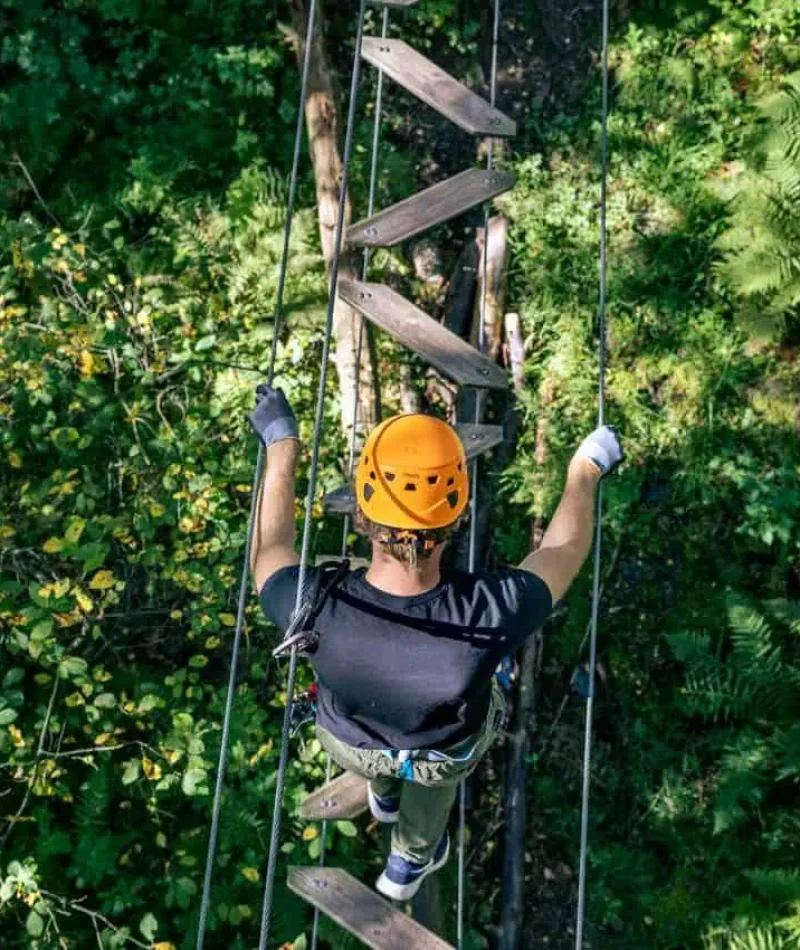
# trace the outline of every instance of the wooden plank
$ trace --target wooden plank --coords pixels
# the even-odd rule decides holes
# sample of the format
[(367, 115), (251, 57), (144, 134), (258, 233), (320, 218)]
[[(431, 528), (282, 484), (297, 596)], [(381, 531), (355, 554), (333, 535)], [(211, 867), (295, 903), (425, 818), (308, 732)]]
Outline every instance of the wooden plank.
[[(368, 568), (371, 563), (369, 559), (349, 556), (350, 567), (352, 571), (362, 568)], [(342, 555), (318, 555), (315, 560), (315, 566), (320, 566), (324, 564), (336, 561), (337, 562), (343, 560)]]
[(393, 905), (340, 868), (299, 867), (293, 866), (288, 868), (288, 887), (296, 894), (318, 908), (373, 950), (453, 950), (452, 946), (397, 909)]
[(366, 811), (368, 807), (366, 779), (346, 771), (331, 782), (312, 793), (300, 805), (299, 814), (302, 819), (309, 820), (338, 819), (350, 819), (356, 817)]
[(473, 207), (488, 201), (513, 187), (515, 178), (508, 172), (473, 168), (434, 185), (350, 227), (347, 231), (347, 242), (352, 245), (389, 247), (411, 238), (459, 215)]
[(403, 41), (376, 37), (365, 37), (363, 43), (363, 56), (371, 64), (382, 71), (412, 94), (439, 112), (460, 127), (471, 134), (496, 137), (508, 137), (516, 134), (516, 123)]
[(499, 366), (448, 330), (392, 289), (380, 284), (360, 282), (348, 279), (340, 279), (338, 287), (339, 296), (364, 316), (460, 385), (504, 390), (508, 388), (508, 381), (504, 372)]
[(354, 510), (356, 498), (354, 490), (352, 486), (346, 484), (325, 494), (323, 499), (323, 503), (325, 510), (337, 513), (350, 513)]
[(455, 428), (464, 446), (468, 460), (475, 458), (502, 443), (503, 439), (503, 426), (494, 425), (458, 424)]
[(409, 8), (418, 4), (421, 0), (369, 0), (373, 5), (377, 5), (400, 8)]

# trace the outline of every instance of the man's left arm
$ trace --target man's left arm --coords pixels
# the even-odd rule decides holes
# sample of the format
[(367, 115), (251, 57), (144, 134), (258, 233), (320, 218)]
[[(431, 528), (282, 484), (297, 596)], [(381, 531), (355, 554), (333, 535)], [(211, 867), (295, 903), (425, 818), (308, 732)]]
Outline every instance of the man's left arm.
[(295, 474), (299, 449), (296, 420), (283, 393), (279, 390), (263, 386), (257, 389), (257, 406), (250, 418), (252, 427), (266, 448), (266, 466), (257, 504), (253, 538), (250, 556), (250, 565), (258, 592), (262, 590), (266, 582), (279, 570), (299, 563), (299, 557), (295, 549), (296, 530), (295, 521)]

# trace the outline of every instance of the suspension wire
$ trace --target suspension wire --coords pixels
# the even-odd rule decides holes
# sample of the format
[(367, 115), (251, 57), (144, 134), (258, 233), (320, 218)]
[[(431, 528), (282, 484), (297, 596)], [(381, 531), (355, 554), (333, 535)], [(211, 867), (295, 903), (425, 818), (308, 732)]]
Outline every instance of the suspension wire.
[[(373, 146), (369, 188), (368, 217), (373, 214), (375, 199), (380, 133), (383, 73), (379, 70), (377, 80), (375, 115), (373, 133)], [(359, 390), (365, 319), (362, 314), (360, 318), (356, 360), (355, 390), (351, 442), (348, 469), (348, 484), (352, 483), (354, 465), (359, 407)], [(323, 819), (321, 826), (321, 846), (318, 867), (325, 867), (327, 844), (327, 819)], [(315, 906), (313, 916), (311, 950), (317, 950), (319, 934), (320, 909)], [(350, 517), (349, 512), (345, 514), (341, 551), (342, 558), (346, 556)], [(363, 255), (362, 280), (366, 280), (368, 273), (370, 250), (369, 246), (365, 246)], [(381, 38), (386, 38), (389, 24), (389, 9), (384, 7)], [(332, 773), (332, 758), (327, 754), (325, 784), (330, 784)]]
[[(265, 465), (265, 450), (260, 440), (251, 494), (251, 501), (238, 596), (236, 624), (232, 649), (226, 701), (224, 710), (220, 750), (217, 771), (196, 943), (196, 950), (203, 950), (210, 902), (211, 886), (219, 833), (222, 794), (228, 757), (232, 712), (238, 674), (238, 665), (245, 618), (246, 601), (249, 590), (249, 564), (261, 483)], [(282, 321), (290, 242), (294, 215), (304, 124), (304, 115), (309, 75), (311, 42), (316, 11), (316, 0), (310, 0), (309, 14), (296, 125), (293, 157), (284, 234), (284, 238), (278, 285), (270, 360), (268, 370), (268, 385), (273, 385), (278, 343)]]
[[(591, 757), (594, 695), (599, 603), (600, 599), (603, 486), (601, 482), (598, 488), (595, 516), (594, 567), (590, 629), (590, 644), (588, 696), (586, 706), (582, 793), (579, 876), (575, 946), (577, 950), (582, 950), (585, 914)], [(603, 0), (602, 17), (602, 117), (601, 142), (600, 231), (599, 294), (598, 328), (599, 340), (598, 405), (598, 425), (605, 424), (605, 383), (607, 356), (606, 317), (607, 281), (607, 210), (609, 79), (608, 53), (609, 41), (609, 0)]]
[[(466, 840), (466, 780), (459, 782), (458, 876), (457, 919), (457, 950), (463, 950), (464, 944), (465, 862)], [(478, 333), (478, 350), (483, 354), (485, 347), (485, 332), (488, 286), (488, 245), (491, 203), (487, 203), (484, 212), (484, 241), (482, 266), (483, 280)], [(470, 505), (471, 513), (468, 568), (470, 573), (475, 573), (477, 566), (477, 549), (478, 481), (479, 459), (475, 458), (471, 466), (471, 494)], [(492, 45), (490, 103), (495, 108), (497, 96), (497, 74), (500, 16), (500, 0), (494, 0), (494, 15)], [(479, 389), (476, 394), (475, 423), (479, 424), (482, 414), (484, 391)], [(487, 146), (487, 170), (491, 173), (494, 167), (494, 138), (489, 138)]]
[[(312, 514), (316, 491), (321, 437), (324, 415), (328, 368), (341, 256), (344, 221), (349, 179), (349, 166), (353, 143), (357, 94), (360, 71), (365, 13), (367, 0), (360, 0), (360, 5), (352, 73), (340, 192), (331, 271), (330, 288), (322, 356), (322, 363), (317, 398), (311, 459), (295, 606), (295, 615), (300, 611), (304, 600), (311, 539)], [(259, 950), (266, 950), (270, 930), (280, 830), (280, 823), (288, 758), (290, 725), (297, 664), (297, 649), (292, 646), (287, 679), (286, 696), (279, 764), (277, 777), (259, 942)]]
[[(356, 355), (354, 402), (348, 463), (348, 485), (352, 485), (355, 463), (359, 414), (361, 367), (364, 339), (366, 331), (366, 318), (360, 315)], [(367, 218), (374, 214), (376, 192), (382, 113), (382, 105), (384, 74), (382, 70), (378, 70), (373, 131), (371, 163)], [(344, 518), (341, 551), (342, 558), (347, 555), (347, 539), (349, 534), (351, 521), (350, 513), (346, 512)], [(365, 245), (363, 254), (362, 273), (362, 281), (367, 281), (371, 252), (369, 245)], [(384, 7), (383, 12), (381, 38), (385, 39), (388, 35), (389, 21), (389, 7)]]

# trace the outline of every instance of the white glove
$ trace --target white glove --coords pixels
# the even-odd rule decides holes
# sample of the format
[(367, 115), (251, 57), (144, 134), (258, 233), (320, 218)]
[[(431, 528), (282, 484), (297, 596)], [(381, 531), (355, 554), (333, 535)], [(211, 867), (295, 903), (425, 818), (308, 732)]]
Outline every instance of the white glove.
[(617, 428), (613, 426), (601, 426), (584, 439), (576, 453), (575, 458), (586, 458), (595, 464), (600, 471), (602, 476), (609, 474), (624, 460), (625, 456), (620, 441)]

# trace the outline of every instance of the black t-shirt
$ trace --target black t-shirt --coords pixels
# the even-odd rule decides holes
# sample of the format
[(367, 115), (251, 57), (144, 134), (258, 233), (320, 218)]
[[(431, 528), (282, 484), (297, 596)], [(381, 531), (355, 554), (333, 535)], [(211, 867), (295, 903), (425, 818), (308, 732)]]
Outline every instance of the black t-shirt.
[[(318, 676), (318, 723), (343, 742), (362, 749), (441, 749), (455, 744), (478, 732), (488, 711), (492, 677), (498, 662), (544, 622), (553, 607), (549, 589), (539, 577), (518, 569), (474, 575), (459, 571), (443, 571), (440, 585), (427, 593), (408, 597), (391, 595), (370, 585), (363, 568), (350, 573), (335, 587), (314, 624), (320, 640), (311, 662)], [(265, 584), (259, 596), (265, 615), (283, 629), (288, 626), (295, 604), (299, 567), (279, 569)]]

